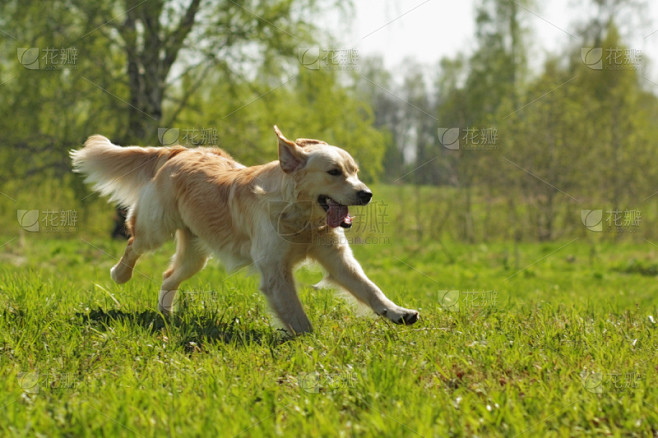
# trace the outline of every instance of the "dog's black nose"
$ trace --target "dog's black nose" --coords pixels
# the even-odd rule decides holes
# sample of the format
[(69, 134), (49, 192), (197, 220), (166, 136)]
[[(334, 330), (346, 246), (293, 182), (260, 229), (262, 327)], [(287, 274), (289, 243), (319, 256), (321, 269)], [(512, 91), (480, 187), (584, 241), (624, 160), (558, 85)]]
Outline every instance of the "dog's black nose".
[(372, 197), (372, 192), (365, 190), (359, 190), (361, 191), (357, 192), (357, 197), (361, 204), (361, 205), (365, 205), (369, 203)]

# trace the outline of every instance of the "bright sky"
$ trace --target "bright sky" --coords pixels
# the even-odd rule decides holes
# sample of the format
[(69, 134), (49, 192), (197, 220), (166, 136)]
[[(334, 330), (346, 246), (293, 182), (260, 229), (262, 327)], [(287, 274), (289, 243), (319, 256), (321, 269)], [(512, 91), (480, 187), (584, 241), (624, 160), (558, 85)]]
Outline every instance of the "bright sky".
[[(352, 21), (350, 29), (342, 29), (345, 44), (358, 50), (360, 56), (376, 53), (382, 54), (388, 69), (392, 71), (407, 57), (412, 57), (432, 67), (443, 56), (452, 57), (460, 51), (470, 52), (474, 45), (474, 10), (475, 0), (355, 0), (356, 18)], [(579, 38), (574, 34), (574, 24), (585, 21), (593, 11), (586, 9), (578, 0), (551, 0), (543, 2), (537, 0), (535, 6), (524, 11), (524, 17), (532, 32), (532, 43), (530, 61), (532, 67), (540, 67), (548, 52), (558, 52), (561, 46), (580, 44)], [(649, 65), (648, 83), (658, 92), (658, 77), (655, 64), (658, 60), (658, 1), (648, 0), (646, 12), (640, 17), (620, 18), (622, 35), (630, 36), (629, 48), (640, 50), (643, 57), (652, 60), (654, 65)]]

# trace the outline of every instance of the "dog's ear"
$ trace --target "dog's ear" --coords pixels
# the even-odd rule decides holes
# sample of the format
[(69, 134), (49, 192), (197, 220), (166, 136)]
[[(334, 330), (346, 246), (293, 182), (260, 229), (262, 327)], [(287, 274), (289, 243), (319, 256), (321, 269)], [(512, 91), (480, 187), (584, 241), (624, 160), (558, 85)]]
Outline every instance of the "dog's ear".
[(328, 143), (324, 141), (315, 139), (299, 138), (295, 140), (295, 143), (302, 148), (308, 145), (316, 145), (320, 144), (323, 145), (327, 145)]
[(295, 143), (285, 138), (277, 126), (275, 124), (274, 130), (278, 138), (278, 143), (279, 159), (280, 165), (284, 172), (289, 173), (299, 169), (305, 165), (306, 161), (306, 156), (300, 147)]

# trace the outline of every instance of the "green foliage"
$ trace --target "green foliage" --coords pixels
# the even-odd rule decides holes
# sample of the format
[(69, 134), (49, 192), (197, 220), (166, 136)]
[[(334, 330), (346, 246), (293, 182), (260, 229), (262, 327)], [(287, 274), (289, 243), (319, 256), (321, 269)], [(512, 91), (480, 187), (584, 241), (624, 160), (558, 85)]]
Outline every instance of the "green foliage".
[[(158, 128), (214, 129), (221, 145), (240, 149), (247, 162), (261, 162), (264, 156), (273, 158), (271, 127), (279, 119), (286, 118), (299, 136), (324, 136), (326, 140), (343, 144), (359, 158), (372, 164), (366, 177), (372, 181), (380, 173), (383, 148), (381, 135), (371, 127), (373, 119), (368, 105), (350, 97), (350, 88), (340, 82), (335, 72), (311, 72), (301, 68), (297, 56), (298, 49), (326, 42), (316, 40), (311, 13), (334, 3), (311, 0), (282, 0), (274, 2), (198, 2), (152, 1), (130, 6), (119, 0), (111, 2), (94, 1), (54, 2), (48, 14), (43, 14), (43, 3), (34, 1), (9, 1), (0, 6), (3, 28), (0, 38), (3, 51), (11, 56), (2, 57), (0, 68), (3, 78), (3, 100), (0, 106), (0, 129), (6, 133), (0, 155), (4, 178), (0, 187), (16, 196), (15, 180), (36, 185), (54, 178), (60, 180), (71, 171), (67, 151), (79, 146), (87, 136), (98, 133), (108, 136), (118, 144), (158, 144)], [(16, 57), (24, 54), (20, 48), (35, 48), (39, 57), (35, 68)], [(62, 55), (69, 49), (75, 51), (75, 59), (62, 60)], [(275, 111), (263, 104), (273, 102), (279, 106)]]

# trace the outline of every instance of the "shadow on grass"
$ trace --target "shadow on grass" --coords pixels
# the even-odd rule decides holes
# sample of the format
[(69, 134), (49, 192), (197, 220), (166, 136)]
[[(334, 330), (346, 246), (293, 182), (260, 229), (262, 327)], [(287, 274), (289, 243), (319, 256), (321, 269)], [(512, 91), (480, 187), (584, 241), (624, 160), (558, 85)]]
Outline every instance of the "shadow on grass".
[(110, 327), (118, 322), (122, 322), (141, 327), (154, 333), (166, 330), (177, 339), (179, 344), (188, 352), (203, 351), (204, 345), (220, 343), (243, 346), (255, 343), (273, 346), (279, 345), (289, 340), (288, 336), (280, 332), (269, 330), (260, 330), (246, 327), (239, 323), (238, 319), (234, 318), (228, 322), (224, 321), (224, 317), (215, 314), (203, 315), (182, 312), (168, 317), (151, 309), (139, 312), (128, 312), (115, 309), (107, 310), (98, 308), (85, 313), (80, 312), (75, 315), (86, 323), (98, 323), (104, 329)]

